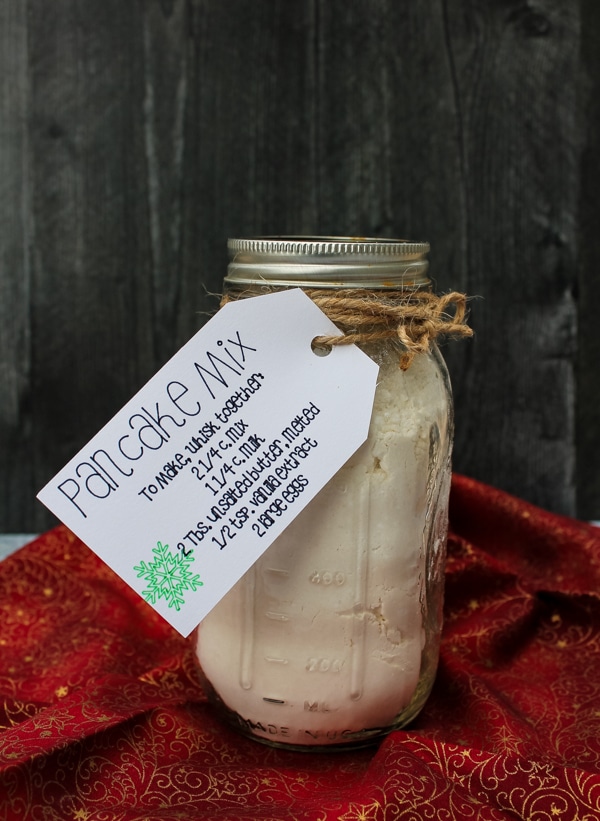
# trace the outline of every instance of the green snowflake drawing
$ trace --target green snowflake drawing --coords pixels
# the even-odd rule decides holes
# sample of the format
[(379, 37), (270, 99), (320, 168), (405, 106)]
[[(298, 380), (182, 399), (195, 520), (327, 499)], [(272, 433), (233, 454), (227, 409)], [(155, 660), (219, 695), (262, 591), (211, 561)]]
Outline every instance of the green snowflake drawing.
[(143, 577), (148, 583), (147, 588), (142, 592), (142, 596), (151, 604), (155, 604), (159, 598), (166, 599), (169, 608), (174, 608), (178, 611), (185, 602), (184, 595), (188, 590), (194, 591), (203, 584), (199, 575), (192, 575), (188, 566), (195, 560), (192, 555), (185, 555), (169, 552), (169, 545), (164, 545), (159, 541), (152, 551), (156, 557), (153, 561), (148, 564), (143, 560), (139, 566), (134, 566), (138, 578)]

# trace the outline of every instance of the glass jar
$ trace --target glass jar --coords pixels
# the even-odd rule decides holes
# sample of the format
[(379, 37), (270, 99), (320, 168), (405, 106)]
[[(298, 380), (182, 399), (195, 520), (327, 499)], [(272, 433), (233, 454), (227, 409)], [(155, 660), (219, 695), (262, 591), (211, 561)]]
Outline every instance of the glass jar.
[[(410, 722), (421, 709), (431, 689), (437, 666), (442, 619), (443, 587), (453, 428), (451, 395), (447, 371), (435, 343), (403, 365), (406, 350), (397, 337), (373, 341), (367, 332), (359, 345), (380, 367), (368, 439), (201, 623), (193, 639), (208, 696), (226, 718), (244, 734), (273, 745), (302, 750), (363, 746)], [(302, 287), (318, 303), (318, 294), (361, 294), (393, 304), (430, 287), (427, 271), (428, 244), (378, 239), (276, 237), (229, 241), (230, 261), (224, 289), (229, 298), (243, 298), (289, 287)]]

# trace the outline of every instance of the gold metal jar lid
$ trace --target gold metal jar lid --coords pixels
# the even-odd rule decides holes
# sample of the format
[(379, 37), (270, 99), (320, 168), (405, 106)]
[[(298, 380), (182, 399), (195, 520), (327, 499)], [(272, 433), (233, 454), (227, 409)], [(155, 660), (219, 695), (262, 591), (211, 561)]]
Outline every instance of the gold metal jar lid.
[(388, 289), (413, 289), (426, 287), (431, 283), (427, 275), (429, 243), (423, 242), (412, 242), (394, 239), (350, 237), (288, 236), (261, 237), (230, 239), (228, 245), (230, 259), (225, 284), (231, 287), (264, 285), (280, 287), (304, 287)]

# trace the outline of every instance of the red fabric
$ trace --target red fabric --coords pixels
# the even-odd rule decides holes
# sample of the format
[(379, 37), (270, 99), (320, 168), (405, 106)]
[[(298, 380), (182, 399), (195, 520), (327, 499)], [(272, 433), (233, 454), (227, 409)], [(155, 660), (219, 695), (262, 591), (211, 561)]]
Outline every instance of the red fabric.
[(380, 746), (358, 752), (306, 754), (271, 749), (237, 735), (215, 719), (201, 692), (189, 646), (64, 527), (52, 530), (0, 564), (0, 819), (147, 821), (151, 819), (286, 819), (324, 821), (359, 819), (558, 819), (562, 821), (600, 819), (600, 531), (570, 519), (553, 515), (477, 482), (456, 475), (452, 491), (445, 629), (438, 677), (429, 702), (409, 730), (392, 733)]

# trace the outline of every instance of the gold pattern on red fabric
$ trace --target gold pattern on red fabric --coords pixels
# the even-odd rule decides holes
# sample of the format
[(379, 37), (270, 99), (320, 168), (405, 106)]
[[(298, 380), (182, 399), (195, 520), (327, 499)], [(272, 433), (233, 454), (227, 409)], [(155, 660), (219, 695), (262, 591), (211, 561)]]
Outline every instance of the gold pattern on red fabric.
[(357, 821), (392, 819), (526, 819), (530, 821), (600, 820), (600, 530), (543, 511), (502, 492), (457, 475), (453, 481), (444, 632), (438, 677), (425, 709), (408, 730), (393, 733), (376, 747), (356, 752), (306, 754), (275, 750), (241, 737), (219, 722), (202, 694), (191, 647), (63, 526), (48, 532), (0, 564), (0, 819), (8, 821), (142, 821), (175, 819)]

